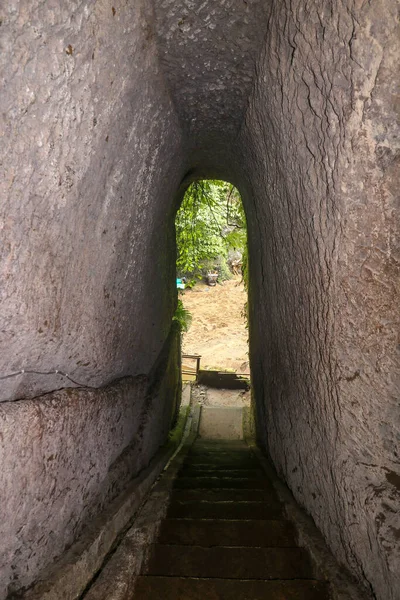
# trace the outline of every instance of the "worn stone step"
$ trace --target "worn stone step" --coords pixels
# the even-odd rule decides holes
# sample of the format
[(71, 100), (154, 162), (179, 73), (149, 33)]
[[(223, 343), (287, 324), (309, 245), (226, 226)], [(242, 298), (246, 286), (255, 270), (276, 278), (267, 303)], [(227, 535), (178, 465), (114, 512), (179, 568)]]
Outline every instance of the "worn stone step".
[(252, 455), (252, 451), (248, 447), (239, 445), (219, 445), (199, 445), (195, 444), (197, 445), (191, 447), (188, 453), (192, 455), (201, 454), (207, 454), (220, 455), (224, 454), (239, 455)]
[(212, 458), (228, 458), (233, 459), (254, 458), (253, 452), (243, 449), (228, 449), (230, 448), (216, 450), (204, 448), (194, 448), (191, 450), (189, 450), (188, 455), (193, 457), (202, 456), (206, 456)]
[(251, 450), (247, 449), (241, 449), (219, 448), (221, 449), (200, 448), (193, 446), (188, 452), (188, 456), (198, 456), (207, 455), (213, 458), (218, 457), (224, 457), (228, 456), (234, 458), (248, 458), (255, 459), (255, 454)]
[(240, 502), (246, 501), (253, 502), (255, 501), (268, 503), (272, 509), (281, 510), (281, 504), (274, 491), (269, 489), (259, 490), (237, 489), (217, 489), (174, 489), (170, 499), (171, 503), (175, 501), (183, 502), (192, 501), (199, 501), (216, 502), (225, 501)]
[(256, 462), (252, 461), (234, 462), (223, 462), (221, 461), (217, 462), (203, 461), (199, 462), (190, 460), (191, 461), (186, 460), (181, 468), (185, 469), (189, 469), (187, 468), (206, 470), (216, 472), (227, 470), (245, 471), (250, 470), (259, 470), (260, 464)]
[(279, 506), (275, 508), (269, 502), (229, 502), (231, 501), (221, 502), (195, 501), (185, 502), (173, 501), (170, 505), (167, 514), (167, 518), (217, 519), (229, 519), (233, 520), (242, 519), (261, 520), (278, 519), (282, 516), (282, 512)]
[(329, 600), (329, 585), (323, 582), (312, 580), (275, 581), (253, 580), (207, 579), (153, 576), (142, 576), (137, 579), (134, 596), (135, 600)]
[(226, 489), (272, 489), (272, 484), (266, 479), (262, 477), (256, 478), (238, 478), (220, 477), (217, 476), (213, 477), (178, 477), (174, 484), (174, 489), (207, 489), (211, 488)]
[(195, 449), (202, 447), (226, 448), (230, 447), (237, 448), (244, 448), (250, 450), (249, 446), (247, 444), (244, 440), (235, 439), (223, 440), (225, 439), (206, 438), (202, 438), (198, 437), (196, 441), (194, 446), (191, 447)]
[(242, 466), (246, 467), (255, 468), (260, 468), (260, 463), (248, 456), (247, 457), (217, 456), (205, 455), (201, 455), (193, 456), (189, 455), (185, 458), (184, 465), (194, 464), (196, 465), (200, 464), (218, 467), (220, 465), (227, 468), (241, 468)]
[(197, 438), (195, 445), (191, 447), (194, 449), (205, 447), (210, 448), (218, 448), (216, 449), (225, 448), (235, 448), (250, 450), (249, 446), (242, 440), (229, 440), (206, 438)]
[(222, 469), (220, 468), (216, 469), (212, 467), (208, 467), (184, 466), (179, 472), (178, 477), (213, 477), (246, 478), (266, 478), (262, 470), (258, 468), (245, 468), (239, 469), (226, 467)]
[(290, 522), (281, 520), (217, 520), (211, 519), (207, 520), (195, 519), (172, 519), (163, 521), (158, 538), (158, 543), (165, 544), (171, 544), (190, 545), (207, 547), (220, 546), (276, 547), (292, 547), (297, 545), (295, 529)]
[(185, 461), (196, 461), (213, 462), (217, 463), (222, 461), (223, 462), (251, 462), (257, 465), (257, 459), (253, 454), (249, 453), (210, 453), (199, 452), (197, 453), (188, 453), (186, 457), (185, 456)]
[(156, 575), (186, 577), (209, 577), (244, 579), (276, 579), (313, 578), (312, 567), (307, 553), (301, 548), (260, 548), (238, 547), (219, 547), (205, 548), (198, 546), (190, 546), (154, 544), (151, 553), (147, 568), (145, 572), (150, 575)]
[(236, 462), (228, 461), (214, 461), (216, 462), (208, 461), (208, 462), (192, 460), (185, 459), (183, 464), (182, 469), (194, 469), (211, 470), (209, 469), (218, 470), (242, 470), (253, 469), (260, 470), (260, 463), (255, 461), (234, 461)]
[(195, 448), (197, 449), (190, 450), (188, 454), (189, 457), (206, 457), (212, 459), (230, 459), (234, 460), (249, 459), (253, 459), (254, 455), (250, 451), (237, 449), (237, 450), (232, 449), (228, 449), (214, 450), (202, 448), (203, 449)]

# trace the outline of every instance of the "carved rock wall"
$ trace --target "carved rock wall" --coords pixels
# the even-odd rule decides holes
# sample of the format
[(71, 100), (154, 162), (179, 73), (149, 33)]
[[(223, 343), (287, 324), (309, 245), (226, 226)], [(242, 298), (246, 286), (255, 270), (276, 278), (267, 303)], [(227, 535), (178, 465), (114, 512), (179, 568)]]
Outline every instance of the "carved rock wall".
[(98, 390), (67, 389), (44, 395), (37, 399), (0, 403), (0, 487), (1, 491), (0, 520), (1, 545), (0, 554), (0, 598), (27, 587), (39, 577), (46, 577), (47, 569), (77, 540), (87, 524), (91, 523), (126, 487), (133, 478), (146, 467), (159, 448), (166, 440), (170, 429), (174, 424), (179, 409), (181, 382), (178, 364), (180, 335), (172, 331), (149, 377), (126, 378), (117, 383)]
[(398, 192), (400, 183), (398, 99), (399, 29), (396, 3), (382, 2), (357, 7), (346, 2), (328, 8), (322, 3), (300, 3), (293, 12), (291, 3), (277, 2), (272, 5), (265, 47), (257, 68), (258, 76), (241, 136), (243, 194), (246, 201), (250, 231), (251, 285), (251, 361), (256, 396), (259, 436), (299, 502), (310, 512), (334, 553), (378, 598), (394, 600), (399, 597), (400, 468), (398, 450), (400, 417), (398, 328), (399, 318), (399, 245)]
[[(145, 394), (133, 393), (131, 405), (123, 388), (42, 395), (72, 384), (61, 375), (24, 374), (1, 380), (2, 417), (8, 440), (3, 447), (7, 514), (5, 586), (14, 578), (12, 590), (33, 580), (79, 533), (87, 517), (97, 512), (112, 495), (111, 471), (119, 455), (129, 466), (120, 483), (148, 460), (164, 438), (178, 403), (177, 344), (169, 338), (175, 301), (173, 214), (186, 182), (197, 177), (222, 177), (236, 184), (243, 195), (249, 223), (251, 352), (259, 437), (300, 503), (310, 512), (337, 557), (381, 600), (397, 600), (399, 593), (399, 406), (398, 391), (399, 221), (395, 211), (399, 187), (398, 65), (399, 61), (398, 3), (394, 0), (337, 3), (246, 0), (209, 0), (197, 5), (190, 0), (33, 2), (10, 2), (0, 8), (1, 129), (0, 376), (26, 369), (50, 372), (59, 369), (80, 383), (99, 387), (122, 377), (143, 375), (155, 382)], [(61, 503), (68, 497), (72, 508), (57, 522), (50, 486)], [(15, 511), (28, 516), (25, 535)], [(133, 444), (140, 429), (143, 451)], [(81, 448), (75, 444), (81, 433), (87, 435)], [(95, 431), (103, 431), (108, 443), (97, 439)], [(31, 450), (33, 461), (24, 459), (25, 448)], [(52, 538), (53, 520), (59, 534)], [(41, 539), (42, 523), (48, 538)], [(150, 420), (140, 420), (144, 409)]]
[[(0, 532), (0, 598), (31, 584), (77, 539), (85, 526), (112, 501), (147, 463), (165, 440), (179, 404), (178, 339), (170, 326), (175, 305), (173, 208), (171, 200), (182, 178), (184, 149), (179, 124), (159, 67), (155, 40), (153, 7), (149, 2), (100, 1), (42, 2), (2, 2), (0, 9), (1, 136), (0, 153), (0, 378), (25, 369), (52, 374), (23, 373), (0, 381)], [(60, 370), (80, 384), (100, 389), (74, 389), (74, 383), (53, 371)]]
[[(45, 3), (37, 1), (3, 4), (1, 19), (1, 151), (1, 307), (0, 376), (28, 368), (43, 371), (63, 370), (80, 383), (99, 386), (119, 377), (149, 372), (166, 339), (175, 302), (173, 282), (174, 268), (171, 258), (175, 242), (166, 224), (172, 225), (171, 200), (182, 177), (183, 146), (178, 121), (159, 69), (152, 4), (146, 0), (135, 2), (78, 1)], [(26, 374), (1, 382), (0, 400), (23, 398), (66, 386), (62, 376), (30, 376)]]

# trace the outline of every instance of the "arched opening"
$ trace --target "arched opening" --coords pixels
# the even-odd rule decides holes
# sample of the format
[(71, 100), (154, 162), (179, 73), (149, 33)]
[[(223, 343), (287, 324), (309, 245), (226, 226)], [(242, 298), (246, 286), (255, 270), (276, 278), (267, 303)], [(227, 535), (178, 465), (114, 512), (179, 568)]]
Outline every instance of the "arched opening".
[[(247, 314), (247, 297), (246, 293), (248, 277), (247, 258), (247, 232), (246, 219), (240, 195), (237, 189), (231, 184), (218, 180), (203, 180), (192, 183), (187, 190), (175, 219), (177, 242), (177, 286), (180, 299), (186, 309), (192, 313), (191, 327), (184, 337), (184, 353), (195, 354), (196, 350), (202, 354), (202, 366), (208, 368), (227, 369), (240, 373), (248, 373)], [(232, 339), (236, 329), (237, 339)]]
[[(250, 413), (250, 375), (247, 296), (248, 276), (247, 224), (240, 193), (233, 184), (217, 179), (195, 180), (188, 186), (176, 215), (175, 224), (177, 247), (177, 276), (178, 306), (176, 314), (182, 325), (182, 377), (184, 389), (190, 380), (192, 397), (202, 406), (201, 435), (208, 437), (243, 437), (242, 415)], [(236, 423), (227, 428), (227, 421), (232, 420)], [(208, 420), (213, 422), (211, 430), (206, 424)]]

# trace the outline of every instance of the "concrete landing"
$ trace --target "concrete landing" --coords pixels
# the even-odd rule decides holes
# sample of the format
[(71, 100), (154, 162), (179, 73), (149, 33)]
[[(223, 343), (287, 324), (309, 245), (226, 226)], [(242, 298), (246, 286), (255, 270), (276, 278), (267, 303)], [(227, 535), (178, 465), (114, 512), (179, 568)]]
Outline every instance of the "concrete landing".
[(227, 440), (239, 440), (243, 439), (243, 411), (242, 407), (209, 407), (203, 406), (201, 410), (199, 432), (200, 438)]

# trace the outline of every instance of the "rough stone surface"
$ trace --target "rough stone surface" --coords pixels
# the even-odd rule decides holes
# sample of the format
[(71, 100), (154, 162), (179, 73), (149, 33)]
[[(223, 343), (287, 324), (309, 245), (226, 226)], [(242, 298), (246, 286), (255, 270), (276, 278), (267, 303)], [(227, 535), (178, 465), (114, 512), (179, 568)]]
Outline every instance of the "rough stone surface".
[[(323, 2), (319, 0), (304, 1), (209, 0), (196, 4), (190, 0), (137, 0), (47, 2), (14, 0), (1, 4), (0, 219), (0, 377), (22, 370), (63, 371), (80, 383), (101, 386), (121, 377), (161, 373), (156, 359), (164, 353), (175, 303), (173, 214), (188, 181), (199, 176), (218, 176), (236, 183), (244, 198), (250, 234), (250, 340), (258, 435), (299, 502), (309, 511), (335, 554), (379, 600), (395, 600), (399, 597), (400, 465), (398, 450), (400, 414), (398, 392), (399, 221), (396, 209), (400, 187), (398, 107), (399, 19), (397, 0)], [(2, 432), (6, 485), (7, 566), (2, 566), (1, 582), (10, 580), (10, 559), (22, 581), (33, 580), (41, 563), (59, 554), (90, 513), (80, 492), (90, 488), (90, 446), (98, 461), (98, 479), (89, 492), (90, 499), (107, 497), (107, 469), (136, 436), (130, 420), (146, 406), (154, 421), (141, 424), (149, 454), (161, 443), (165, 412), (175, 413), (177, 379), (172, 358), (166, 379), (173, 395), (165, 406), (163, 391), (135, 400), (101, 391), (78, 391), (74, 410), (69, 395), (24, 400), (71, 385), (63, 376), (24, 374), (1, 380), (0, 395), (7, 424)], [(42, 540), (42, 494), (49, 494), (41, 452), (52, 447), (75, 454), (66, 474), (61, 458), (55, 465), (59, 498), (69, 497), (76, 511), (62, 513), (50, 499), (45, 518), (60, 527)], [(42, 408), (61, 411), (46, 446), (27, 423), (29, 415), (38, 420)], [(124, 443), (111, 441), (100, 458), (99, 432), (113, 427), (116, 403), (126, 403), (120, 412)], [(28, 578), (18, 548), (48, 547), (32, 560)], [(105, 421), (94, 401), (92, 414), (82, 421), (87, 399), (96, 397), (111, 421)], [(23, 515), (30, 513), (24, 536), (15, 508)], [(30, 447), (38, 466), (23, 458)], [(127, 451), (128, 461), (136, 462), (136, 450)], [(78, 431), (88, 432), (76, 446)]]
[[(29, 400), (2, 404), (0, 408), (1, 428), (1, 491), (2, 586), (1, 596), (30, 583), (30, 573), (38, 572), (42, 566), (60, 555), (79, 533), (85, 520), (90, 520), (107, 500), (116, 496), (120, 487), (126, 480), (112, 477), (113, 464), (138, 432), (141, 412), (144, 403), (146, 380), (133, 383), (126, 381), (106, 392), (82, 392), (73, 390), (56, 393), (35, 402)], [(137, 471), (144, 459), (138, 451), (136, 458), (139, 464), (130, 466)]]
[(400, 413), (398, 386), (399, 360), (398, 334), (399, 308), (399, 221), (398, 217), (399, 163), (398, 79), (399, 47), (398, 4), (384, 1), (354, 4), (344, 2), (327, 7), (322, 2), (298, 3), (294, 12), (289, 2), (272, 3), (265, 48), (258, 64), (256, 81), (240, 139), (244, 165), (241, 191), (245, 197), (250, 228), (251, 292), (251, 360), (257, 407), (258, 434), (299, 502), (308, 509), (338, 558), (350, 568), (378, 598), (395, 600), (400, 594), (399, 435)]
[(234, 145), (247, 105), (248, 97), (253, 84), (255, 63), (261, 47), (266, 25), (267, 5), (263, 0), (208, 0), (197, 3), (192, 0), (156, 0), (154, 4), (159, 45), (160, 62), (178, 114), (187, 137), (189, 156), (188, 169), (203, 172), (205, 176), (226, 174), (226, 167), (233, 158)]
[[(148, 462), (165, 438), (177, 409), (179, 384), (176, 342), (168, 342), (174, 305), (174, 264), (169, 258), (175, 247), (171, 201), (182, 177), (182, 145), (178, 122), (158, 65), (151, 3), (96, 0), (44, 3), (37, 1), (1, 3), (0, 12), (1, 143), (0, 148), (0, 377), (25, 369), (45, 372), (62, 371), (82, 385), (100, 386), (122, 377), (143, 374), (152, 386), (125, 383), (100, 390), (68, 391), (10, 403), (74, 385), (62, 375), (24, 374), (0, 381), (1, 414), (0, 449), (1, 458), (1, 522), (0, 598), (33, 582), (80, 534), (85, 524), (100, 512)], [(170, 344), (175, 358), (164, 358)]]
[[(152, 7), (149, 1), (74, 0), (66, 3), (2, 2), (0, 70), (1, 83), (0, 144), (1, 309), (0, 376), (25, 369), (44, 371), (62, 370), (80, 383), (98, 386), (124, 376), (148, 373), (167, 336), (175, 300), (173, 292), (174, 265), (169, 259), (175, 243), (171, 230), (173, 215), (167, 212), (182, 175), (182, 145), (177, 119), (158, 65)], [(0, 401), (31, 396), (71, 384), (59, 375), (38, 377), (26, 374), (1, 382)]]
[(147, 499), (138, 512), (130, 527), (120, 541), (118, 546), (105, 562), (101, 571), (90, 583), (86, 593), (82, 594), (85, 600), (125, 600), (132, 597), (136, 579), (141, 570), (142, 564), (147, 558), (149, 546), (157, 536), (161, 521), (165, 516), (168, 504), (168, 499), (176, 474), (185, 458), (188, 449), (195, 438), (198, 427), (199, 409), (195, 405), (188, 416), (183, 432), (182, 443), (170, 461), (167, 468), (153, 487)]
[(158, 361), (157, 378), (152, 380), (145, 377), (127, 378), (118, 383), (100, 390), (69, 389), (45, 395), (39, 399), (0, 403), (0, 486), (1, 492), (0, 519), (0, 533), (2, 541), (0, 560), (1, 583), (0, 598), (29, 585), (77, 539), (86, 526), (123, 491), (131, 480), (147, 465), (167, 436), (176, 416), (176, 407), (171, 390), (176, 389), (176, 334), (168, 356)]

